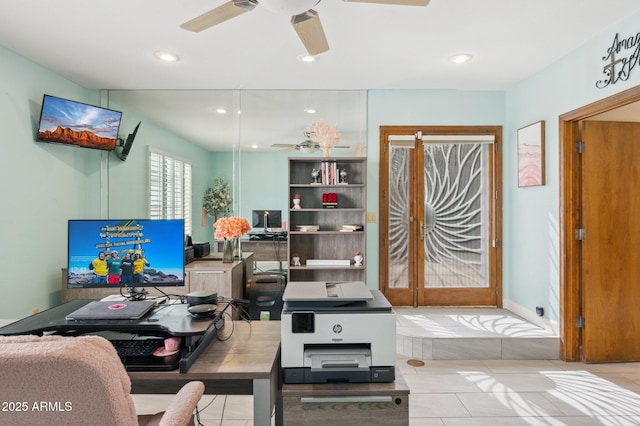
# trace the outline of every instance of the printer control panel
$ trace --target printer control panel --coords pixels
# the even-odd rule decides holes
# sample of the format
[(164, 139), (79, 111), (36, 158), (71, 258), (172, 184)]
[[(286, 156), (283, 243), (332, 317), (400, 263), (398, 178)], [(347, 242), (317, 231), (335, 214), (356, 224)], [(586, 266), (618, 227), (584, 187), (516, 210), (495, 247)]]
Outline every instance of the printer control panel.
[(315, 316), (313, 312), (294, 312), (291, 314), (292, 326), (292, 333), (315, 333)]

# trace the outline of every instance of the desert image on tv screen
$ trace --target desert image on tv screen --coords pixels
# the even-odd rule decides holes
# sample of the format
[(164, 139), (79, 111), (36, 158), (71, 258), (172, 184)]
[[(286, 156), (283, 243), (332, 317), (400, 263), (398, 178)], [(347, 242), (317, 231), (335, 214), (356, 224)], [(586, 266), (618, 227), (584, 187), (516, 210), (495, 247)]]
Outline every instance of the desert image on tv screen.
[(122, 112), (120, 112), (72, 101), (45, 95), (43, 102), (40, 124), (37, 137), (38, 141), (69, 144), (87, 148), (110, 150), (115, 149)]

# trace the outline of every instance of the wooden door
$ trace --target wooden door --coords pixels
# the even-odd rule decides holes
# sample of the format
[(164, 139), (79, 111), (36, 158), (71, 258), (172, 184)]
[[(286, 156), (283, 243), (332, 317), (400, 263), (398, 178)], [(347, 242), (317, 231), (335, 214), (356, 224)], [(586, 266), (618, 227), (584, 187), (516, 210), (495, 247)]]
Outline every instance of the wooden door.
[(582, 243), (581, 281), (582, 291), (582, 314), (584, 321), (582, 340), (582, 360), (586, 362), (599, 362), (640, 360), (640, 339), (637, 334), (640, 329), (640, 310), (637, 305), (640, 300), (640, 123), (584, 121), (582, 125), (582, 139), (585, 143), (585, 149), (582, 155), (581, 190), (581, 201), (582, 227), (585, 231)]
[(501, 254), (499, 246), (501, 223), (500, 158), (501, 128), (493, 126), (444, 126), (424, 127), (402, 126), (382, 126), (380, 134), (380, 287), (393, 306), (501, 306)]

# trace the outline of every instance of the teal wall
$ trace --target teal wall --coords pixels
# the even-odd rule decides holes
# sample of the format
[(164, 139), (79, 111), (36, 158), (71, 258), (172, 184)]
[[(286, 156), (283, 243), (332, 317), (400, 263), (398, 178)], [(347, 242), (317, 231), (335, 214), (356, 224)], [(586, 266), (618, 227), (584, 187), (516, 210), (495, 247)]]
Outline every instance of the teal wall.
[[(127, 161), (122, 163), (113, 153), (34, 142), (44, 93), (97, 105), (107, 106), (100, 91), (85, 89), (54, 73), (0, 46), (0, 115), (3, 125), (3, 153), (0, 157), (0, 194), (4, 207), (0, 213), (0, 233), (2, 240), (0, 251), (2, 278), (0, 285), (5, 297), (0, 298), (0, 318), (19, 318), (30, 314), (35, 309), (43, 310), (61, 302), (61, 268), (66, 266), (67, 244), (67, 220), (103, 217), (148, 217), (147, 196), (147, 149), (151, 146), (191, 162), (193, 166), (194, 194), (204, 193), (209, 176), (211, 153), (166, 131), (153, 123), (143, 122)], [(124, 109), (121, 134), (131, 132), (140, 118)], [(194, 197), (194, 221), (200, 221), (201, 197)], [(195, 231), (205, 237), (204, 228), (193, 226)], [(117, 104), (108, 106), (118, 110)]]
[[(0, 46), (0, 115), (3, 125), (3, 154), (0, 158), (0, 193), (4, 208), (0, 213), (2, 288), (7, 296), (0, 300), (0, 318), (18, 318), (60, 303), (61, 268), (66, 264), (66, 225), (69, 218), (147, 216), (146, 193), (146, 154), (149, 145), (193, 163), (193, 236), (196, 241), (212, 241), (211, 219), (202, 227), (201, 220), (202, 196), (214, 177), (226, 177), (236, 186), (234, 213), (250, 219), (251, 209), (265, 208), (288, 209), (286, 182), (287, 156), (280, 153), (240, 153), (241, 173), (235, 165), (238, 153), (209, 152), (144, 119), (129, 159), (123, 163), (110, 153), (37, 143), (34, 138), (43, 92), (88, 103), (107, 105), (104, 93), (84, 88)], [(602, 59), (616, 32), (627, 38), (639, 32), (640, 13), (636, 13), (534, 75), (506, 91), (486, 92), (419, 90), (372, 90), (368, 92), (367, 130), (368, 181), (367, 192), (368, 210), (378, 216), (379, 127), (383, 125), (503, 125), (503, 164), (504, 306), (535, 321), (535, 305), (546, 306), (550, 322), (558, 322), (559, 274), (559, 184), (558, 115), (640, 84), (640, 71), (633, 69), (628, 80), (604, 89), (597, 89), (594, 82), (602, 78)], [(518, 128), (538, 120), (546, 120), (546, 186), (518, 189), (516, 179), (516, 133)], [(367, 280), (370, 287), (377, 287), (378, 223), (368, 224), (367, 261)], [(125, 109), (122, 134), (130, 132), (140, 118)]]
[[(640, 84), (640, 70), (637, 62), (627, 81), (622, 81), (603, 89), (597, 89), (595, 82), (604, 78), (603, 61), (616, 33), (622, 38), (636, 37), (640, 30), (640, 13), (636, 13), (595, 37), (595, 38), (538, 73), (507, 91), (506, 96), (507, 119), (503, 134), (505, 143), (503, 153), (504, 181), (504, 271), (503, 275), (505, 308), (531, 316), (536, 306), (544, 306), (548, 316), (557, 322), (559, 311), (560, 273), (559, 232), (560, 223), (559, 210), (560, 187), (559, 182), (559, 116), (588, 104), (631, 88)], [(546, 185), (537, 187), (517, 188), (517, 129), (539, 120), (545, 120)], [(635, 46), (617, 57), (627, 56), (639, 46)]]
[[(407, 125), (503, 125), (505, 120), (505, 92), (416, 90), (412, 91), (382, 90), (369, 91), (368, 102), (368, 122), (367, 135), (368, 139), (367, 202), (369, 212), (375, 212), (379, 220), (379, 152), (380, 126)], [(379, 222), (367, 225), (367, 282), (370, 287), (375, 288), (379, 287), (378, 278), (379, 234)]]

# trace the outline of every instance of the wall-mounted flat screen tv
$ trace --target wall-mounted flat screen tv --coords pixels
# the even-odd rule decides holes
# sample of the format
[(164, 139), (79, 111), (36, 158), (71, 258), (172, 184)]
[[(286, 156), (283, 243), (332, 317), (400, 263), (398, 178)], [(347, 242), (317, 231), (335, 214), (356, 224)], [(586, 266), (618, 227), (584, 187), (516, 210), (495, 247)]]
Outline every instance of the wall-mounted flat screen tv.
[(45, 94), (43, 98), (41, 113), (36, 141), (62, 144), (94, 149), (107, 150), (114, 150), (117, 143), (119, 129), (122, 116), (122, 112), (65, 99)]
[(185, 286), (184, 240), (184, 219), (127, 219), (121, 220), (98, 219), (94, 220), (68, 220), (68, 274), (67, 288), (132, 287), (152, 287)]

